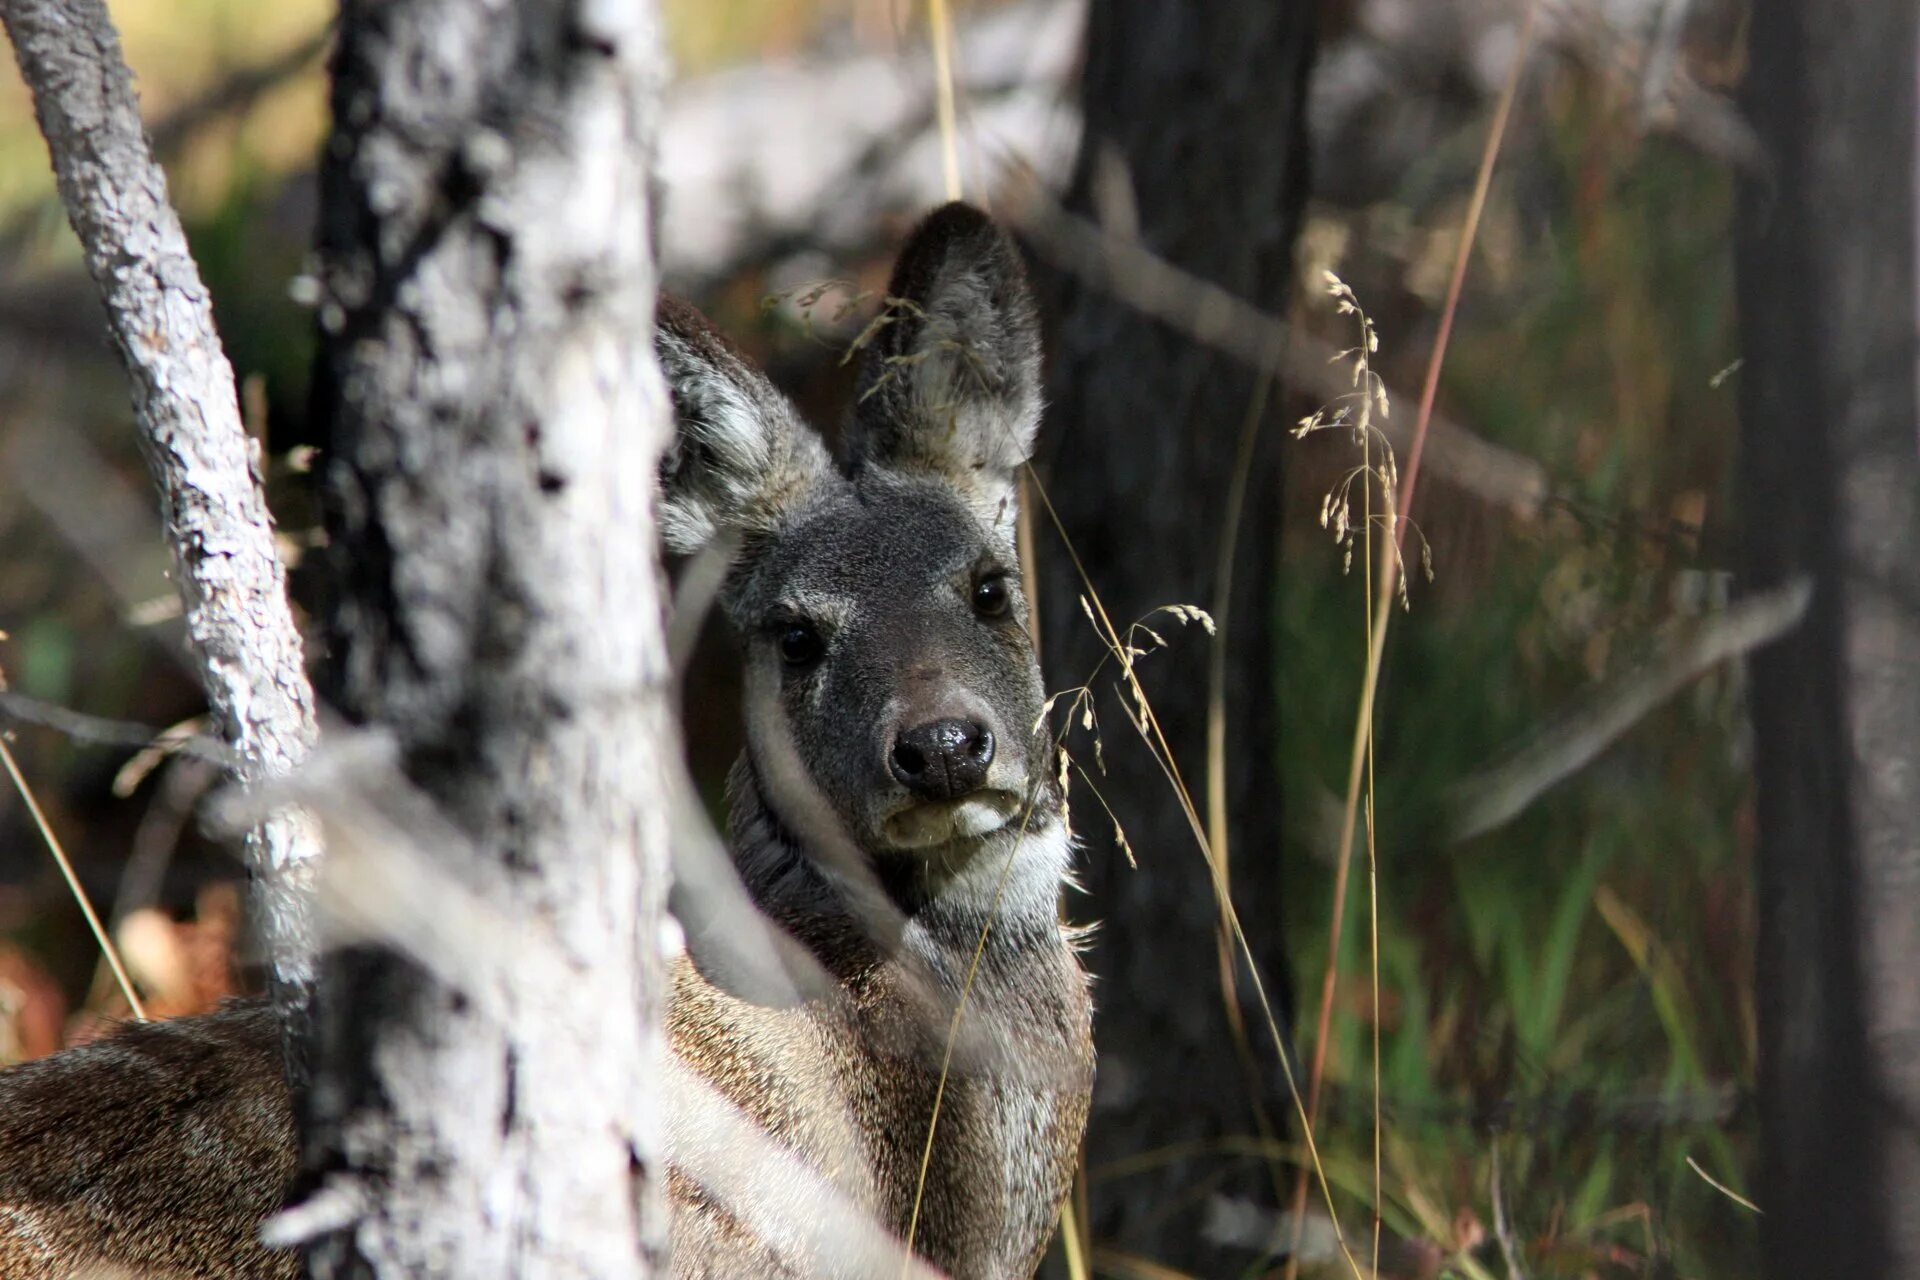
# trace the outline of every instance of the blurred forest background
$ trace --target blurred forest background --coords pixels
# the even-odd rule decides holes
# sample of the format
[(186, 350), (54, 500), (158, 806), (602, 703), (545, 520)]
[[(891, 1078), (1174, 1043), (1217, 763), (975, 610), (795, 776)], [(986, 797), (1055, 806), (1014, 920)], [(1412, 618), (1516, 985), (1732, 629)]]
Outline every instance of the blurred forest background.
[[(1736, 180), (1754, 153), (1729, 99), (1743, 72), (1743, 6), (1729, 0), (1543, 1), (1459, 310), (1417, 522), (1434, 558), (1389, 646), (1377, 719), (1380, 1001), (1367, 980), (1365, 878), (1352, 891), (1338, 960), (1319, 1145), (1354, 1230), (1372, 1196), (1371, 1043), (1381, 1034), (1387, 1274), (1501, 1274), (1511, 1250), (1530, 1275), (1741, 1277), (1758, 1270), (1755, 1215), (1728, 1193), (1751, 1185), (1755, 1067), (1753, 790), (1740, 664), (1693, 660), (1729, 595), (1738, 360), (1730, 237)], [(211, 766), (143, 743), (200, 712), (122, 381), (53, 191), (44, 148), (10, 64), (0, 77), (0, 650), (14, 751), (154, 1004), (169, 1014), (201, 1009), (250, 983), (236, 861), (195, 825)], [(924, 7), (885, 0), (664, 0), (676, 76), (663, 125), (661, 256), (669, 287), (695, 299), (826, 424), (845, 406), (851, 379), (839, 356), (864, 319), (810, 287), (840, 279), (838, 298), (881, 289), (899, 234), (944, 191)], [(1410, 423), (1489, 117), (1518, 47), (1518, 5), (1484, 0), (1323, 0), (1306, 108), (1312, 182), (1295, 250), (1289, 378), (1269, 413), (1274, 434), (1345, 390), (1351, 329), (1320, 283), (1335, 270), (1372, 315), (1397, 429)], [(116, 0), (112, 9), (240, 379), (290, 563), (312, 545), (306, 394), (313, 318), (302, 302), (325, 100), (322, 0)], [(1248, 931), (1283, 941), (1293, 1041), (1306, 1058), (1327, 959), (1335, 851), (1365, 649), (1363, 584), (1318, 522), (1324, 496), (1355, 460), (1343, 432), (1279, 444), (1279, 481), (1249, 499), (1278, 518), (1280, 555), (1255, 590), (1269, 612), (1279, 719), (1265, 741), (1234, 744), (1280, 801), (1280, 845), (1235, 850), (1276, 867), (1286, 892), (1240, 896)], [(957, 7), (963, 181), (988, 201), (1011, 163), (1063, 190), (1078, 143), (1084, 7), (1075, 0), (972, 0)], [(43, 1055), (125, 1012), (24, 806), (0, 790), (0, 1063)], [(1265, 1274), (1286, 1240), (1270, 1204), (1289, 1197), (1299, 1151), (1249, 1123), (1213, 1154), (1283, 1185), (1256, 1199), (1202, 1173), (1165, 1210), (1242, 1274)], [(734, 742), (724, 662), (698, 665), (687, 702), (696, 770), (715, 796)], [(1094, 1200), (1181, 1153), (1100, 1142), (1098, 1109), (1087, 1176)], [(1163, 1276), (1175, 1264), (1094, 1213), (1095, 1264), (1104, 1275)], [(1146, 664), (1161, 685), (1205, 685), (1207, 638), (1189, 627)], [(1145, 872), (1205, 882), (1191, 850), (1142, 847)], [(1526, 802), (1495, 820), (1459, 817), (1519, 774)], [(1130, 1001), (1116, 964), (1095, 959), (1102, 1009)], [(1173, 974), (1192, 1002), (1219, 1001), (1216, 973)], [(1046, 599), (1046, 626), (1082, 625), (1073, 599)], [(1110, 845), (1093, 845), (1096, 878), (1130, 875)], [(1102, 839), (1106, 820), (1082, 791), (1075, 816)], [(1179, 430), (1147, 412), (1111, 431)], [(1212, 538), (1220, 506), (1183, 512)], [(1139, 746), (1108, 727), (1105, 753)], [(1088, 673), (1049, 669), (1055, 688)]]

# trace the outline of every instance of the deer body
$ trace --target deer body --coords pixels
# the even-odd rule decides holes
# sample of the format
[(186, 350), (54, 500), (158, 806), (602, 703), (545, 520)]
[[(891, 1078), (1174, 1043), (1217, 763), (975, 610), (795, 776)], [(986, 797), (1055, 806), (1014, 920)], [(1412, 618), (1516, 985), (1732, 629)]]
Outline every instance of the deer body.
[[(845, 461), (838, 464), (785, 400), (690, 308), (663, 300), (657, 349), (674, 396), (679, 435), (662, 468), (662, 526), (671, 549), (692, 553), (724, 537), (735, 549), (718, 601), (743, 639), (749, 744), (732, 777), (729, 851), (752, 922), (677, 901), (689, 948), (672, 970), (667, 1101), (673, 1275), (683, 1277), (900, 1275), (899, 1240), (939, 1272), (969, 1280), (1032, 1275), (1067, 1192), (1086, 1117), (1092, 1062), (1087, 985), (1057, 911), (1070, 849), (1050, 745), (1039, 733), (1043, 697), (1013, 551), (1014, 469), (1026, 459), (1039, 415), (1037, 327), (1015, 250), (980, 213), (956, 204), (929, 217), (902, 253), (885, 316), (867, 353)], [(244, 1006), (123, 1035), (0, 1075), (0, 1276), (15, 1280), (121, 1273), (174, 1278), (293, 1277), (298, 1260), (258, 1244), (259, 1225), (284, 1207), (296, 1139), (272, 1013)], [(771, 983), (740, 958), (760, 942), (785, 960)], [(888, 1244), (891, 1254), (842, 1247), (855, 1227)]]
[(247, 1004), (195, 1019), (130, 1027), (107, 1039), (0, 1073), (0, 1275), (10, 1280), (241, 1278), (295, 1276), (293, 1256), (268, 1254), (256, 1241), (260, 1222), (277, 1209), (295, 1166), (294, 1127), (282, 1073), (279, 1026), (271, 1008)]
[[(1036, 1268), (1069, 1185), (1086, 1118), (1088, 1073), (1086, 982), (1055, 921), (1000, 922), (982, 954), (963, 1019), (969, 1029), (948, 1075), (914, 1238), (916, 1251), (953, 1277), (1028, 1277)], [(738, 998), (703, 978), (690, 959), (677, 967), (670, 1021), (676, 1051), (764, 1131), (780, 1135), (845, 1190), (859, 1211), (900, 1238), (911, 1220), (949, 1026), (944, 1012), (933, 1017), (909, 970), (873, 948), (842, 945), (833, 951), (841, 1002), (783, 1009)], [(808, 1276), (850, 1274), (826, 1260), (808, 1257), (797, 1267), (738, 1229), (734, 1214), (677, 1185), (673, 1256), (705, 1260), (685, 1276)], [(943, 974), (943, 994), (957, 997), (979, 937), (979, 918), (958, 912), (910, 922), (907, 946)], [(1066, 857), (1064, 832), (1056, 826), (1044, 837), (1027, 837), (1015, 858), (1058, 864)]]

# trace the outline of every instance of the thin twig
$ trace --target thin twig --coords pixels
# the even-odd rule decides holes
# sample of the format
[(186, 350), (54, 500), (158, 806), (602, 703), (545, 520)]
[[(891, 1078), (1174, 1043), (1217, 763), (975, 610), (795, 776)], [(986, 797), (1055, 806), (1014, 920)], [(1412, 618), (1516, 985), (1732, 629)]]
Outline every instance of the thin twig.
[(1762, 1214), (1763, 1210), (1754, 1202), (1738, 1193), (1708, 1173), (1690, 1154), (1686, 1159), (1687, 1164), (1702, 1180), (1734, 1202), (1756, 1214)]
[(0, 759), (75, 898), (135, 1017), (142, 1022), (148, 1021), (148, 1017), (114, 945), (77, 876), (71, 862), (38, 803), (4, 738), (0, 738)]
[(1521, 1260), (1519, 1248), (1506, 1207), (1501, 1173), (1502, 1169), (1497, 1134), (1491, 1145), (1489, 1188), (1496, 1237), (1508, 1272), (1509, 1280), (1530, 1280)]
[(231, 767), (235, 760), (233, 753), (211, 738), (197, 735), (182, 736), (169, 729), (157, 729), (139, 722), (97, 716), (7, 689), (0, 689), (0, 719), (48, 728), (77, 742), (141, 750), (157, 750), (169, 755), (181, 755)]

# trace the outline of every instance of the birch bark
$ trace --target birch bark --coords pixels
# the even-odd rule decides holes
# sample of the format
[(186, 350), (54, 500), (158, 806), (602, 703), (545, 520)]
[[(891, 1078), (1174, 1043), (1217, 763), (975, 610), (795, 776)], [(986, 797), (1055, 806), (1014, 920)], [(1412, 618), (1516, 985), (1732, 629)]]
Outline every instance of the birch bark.
[[(325, 494), (332, 585), (323, 689), (334, 708), (387, 740), (407, 797), (428, 801), (430, 821), (402, 824), (413, 847), (352, 850), (386, 885), (403, 859), (427, 859), (449, 893), (416, 895), (411, 929), (389, 910), (379, 940), (328, 954), (317, 985), (315, 1079), (302, 1122), (306, 1167), (318, 1209), (308, 1259), (315, 1276), (634, 1277), (652, 1274), (664, 1237), (657, 1098), (667, 861), (666, 779), (678, 742), (668, 708), (663, 589), (653, 534), (655, 461), (669, 429), (666, 394), (652, 359), (651, 175), (661, 66), (652, 4), (641, 0), (350, 0), (342, 7), (333, 83), (335, 130), (322, 164), (318, 408), (328, 439)], [(342, 804), (343, 829), (384, 803), (378, 788)], [(421, 943), (432, 933), (473, 959), (467, 970)]]

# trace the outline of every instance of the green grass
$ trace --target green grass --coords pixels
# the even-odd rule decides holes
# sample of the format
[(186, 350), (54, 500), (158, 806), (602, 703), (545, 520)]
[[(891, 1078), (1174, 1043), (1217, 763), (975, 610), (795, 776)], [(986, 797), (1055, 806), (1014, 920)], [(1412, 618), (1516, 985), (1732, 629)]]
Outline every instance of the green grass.
[[(1439, 576), (1390, 638), (1377, 719), (1383, 1092), (1388, 1101), (1387, 1227), (1449, 1247), (1463, 1213), (1491, 1230), (1490, 1153), (1499, 1145), (1516, 1236), (1532, 1276), (1747, 1276), (1757, 1267), (1756, 1220), (1687, 1167), (1688, 1156), (1737, 1190), (1749, 1190), (1754, 1134), (1746, 1114), (1719, 1115), (1753, 1087), (1751, 872), (1743, 823), (1750, 796), (1738, 684), (1720, 671), (1653, 712), (1584, 771), (1541, 797), (1513, 823), (1463, 843), (1449, 841), (1444, 822), (1450, 789), (1644, 654), (1674, 617), (1681, 574), (1718, 569), (1731, 524), (1725, 501), (1734, 430), (1732, 386), (1709, 383), (1735, 356), (1728, 247), (1730, 181), (1699, 158), (1625, 136), (1623, 122), (1579, 79), (1526, 109), (1548, 113), (1544, 142), (1525, 157), (1526, 191), (1501, 183), (1496, 216), (1522, 228), (1513, 260), (1475, 266), (1441, 403), (1476, 431), (1545, 463), (1568, 504), (1525, 526), (1459, 510), (1465, 499), (1432, 488), (1415, 514), (1432, 538)], [(1290, 858), (1298, 873), (1285, 906), (1300, 993), (1319, 991), (1329, 922), (1331, 847), (1314, 795), (1338, 795), (1361, 673), (1360, 584), (1301, 519), (1277, 593), (1283, 721), (1275, 759), (1290, 800)], [(1364, 892), (1349, 898), (1328, 1067), (1333, 1103), (1317, 1135), (1331, 1171), (1365, 1164), (1371, 1141), (1371, 1025)], [(1367, 296), (1364, 238), (1342, 268)], [(1704, 536), (1671, 538), (1673, 519), (1705, 513)], [(1370, 1168), (1340, 1182), (1355, 1203), (1371, 1199)], [(1504, 1271), (1490, 1239), (1473, 1256)], [(1319, 493), (1292, 492), (1291, 507), (1313, 509)], [(1427, 214), (1439, 225), (1458, 211), (1438, 205)]]

